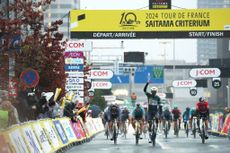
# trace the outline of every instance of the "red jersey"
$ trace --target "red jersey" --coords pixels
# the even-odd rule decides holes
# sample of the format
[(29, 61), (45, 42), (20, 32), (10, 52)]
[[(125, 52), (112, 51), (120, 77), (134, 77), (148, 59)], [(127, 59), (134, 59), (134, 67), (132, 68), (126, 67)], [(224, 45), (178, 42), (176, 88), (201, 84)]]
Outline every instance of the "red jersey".
[(202, 102), (197, 102), (196, 105), (196, 110), (201, 113), (207, 113), (209, 109), (209, 105), (208, 102), (205, 101), (205, 102), (200, 103)]
[(174, 116), (178, 116), (178, 118), (181, 114), (181, 111), (178, 109), (174, 109), (173, 108), (172, 113)]

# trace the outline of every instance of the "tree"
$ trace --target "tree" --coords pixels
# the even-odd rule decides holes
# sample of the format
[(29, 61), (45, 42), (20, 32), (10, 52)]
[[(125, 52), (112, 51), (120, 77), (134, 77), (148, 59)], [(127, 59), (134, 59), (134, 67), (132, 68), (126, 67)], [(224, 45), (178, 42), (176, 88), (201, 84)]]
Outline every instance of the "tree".
[[(32, 68), (38, 71), (40, 78), (39, 82), (38, 87), (45, 91), (54, 91), (58, 87), (64, 89), (66, 77), (64, 69), (64, 56), (63, 56), (65, 41), (62, 41), (63, 37), (62, 33), (58, 32), (58, 27), (62, 24), (62, 20), (52, 22), (50, 26), (45, 27), (43, 23), (44, 18), (43, 13), (43, 8), (50, 4), (52, 0), (43, 0), (39, 2), (34, 2), (23, 0), (15, 0), (15, 2), (4, 8), (0, 13), (0, 31), (1, 39), (5, 41), (0, 47), (0, 54), (9, 56), (15, 59), (15, 70), (16, 78), (19, 79), (21, 72), (27, 68)], [(20, 42), (15, 45), (12, 41), (15, 37), (20, 37)], [(23, 88), (23, 85), (19, 84), (19, 86)]]
[(96, 105), (100, 107), (101, 110), (104, 110), (106, 108), (107, 104), (104, 98), (103, 96), (102, 98), (102, 95), (103, 91), (101, 90), (97, 90), (96, 88), (94, 95), (94, 96), (91, 102), (92, 105)]

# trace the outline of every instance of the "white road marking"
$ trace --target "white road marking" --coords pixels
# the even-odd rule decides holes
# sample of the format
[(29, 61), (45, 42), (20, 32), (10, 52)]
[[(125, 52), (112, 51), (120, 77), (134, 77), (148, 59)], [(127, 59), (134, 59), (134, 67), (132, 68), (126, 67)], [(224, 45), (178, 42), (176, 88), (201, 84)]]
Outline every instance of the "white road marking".
[(163, 150), (170, 149), (171, 149), (169, 146), (161, 142), (157, 139), (156, 138), (156, 143), (160, 145), (160, 146)]
[(215, 145), (210, 145), (208, 146), (216, 149), (219, 149), (219, 146)]

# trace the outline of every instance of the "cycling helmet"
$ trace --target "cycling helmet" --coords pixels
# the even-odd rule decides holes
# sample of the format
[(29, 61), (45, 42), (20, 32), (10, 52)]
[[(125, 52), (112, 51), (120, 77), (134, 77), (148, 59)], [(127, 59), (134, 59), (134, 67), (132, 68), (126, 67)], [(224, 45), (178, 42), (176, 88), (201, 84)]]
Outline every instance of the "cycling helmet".
[(178, 107), (176, 106), (174, 106), (174, 109), (178, 109)]
[(199, 102), (204, 102), (205, 100), (205, 98), (204, 97), (200, 97), (199, 100)]
[(186, 107), (186, 111), (190, 111), (190, 108), (188, 107)]
[(157, 87), (156, 87), (151, 87), (151, 91), (156, 91), (157, 93), (158, 89)]

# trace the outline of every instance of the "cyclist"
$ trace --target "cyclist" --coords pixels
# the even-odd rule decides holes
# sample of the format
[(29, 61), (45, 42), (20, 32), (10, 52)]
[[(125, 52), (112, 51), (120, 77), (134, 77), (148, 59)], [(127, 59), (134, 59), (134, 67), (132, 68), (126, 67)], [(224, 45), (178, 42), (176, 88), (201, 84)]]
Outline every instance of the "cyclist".
[[(113, 130), (112, 126), (113, 128), (113, 123), (114, 119), (117, 119), (117, 125), (119, 130), (119, 126), (120, 112), (121, 112), (119, 106), (117, 104), (113, 104), (109, 106), (108, 111), (108, 116), (107, 120), (108, 118), (109, 132), (111, 136), (114, 135), (113, 134)], [(113, 137), (110, 138), (112, 139), (110, 140), (113, 140)]]
[(179, 121), (179, 130), (180, 128), (180, 124), (181, 120), (180, 122), (181, 115), (181, 111), (177, 108), (179, 107), (175, 106), (174, 107), (172, 111), (173, 116), (174, 128), (174, 136), (176, 134), (176, 130), (175, 130), (177, 122), (178, 119)]
[[(208, 126), (209, 110), (209, 105), (207, 101), (206, 101), (204, 97), (200, 97), (199, 100), (200, 101), (196, 103), (196, 109), (198, 116), (198, 125), (199, 123), (198, 127), (200, 128), (200, 118), (203, 117), (205, 122), (205, 129), (206, 127), (205, 134), (205, 139), (208, 139), (207, 130), (208, 130)], [(200, 129), (199, 130), (200, 132)]]
[[(190, 117), (190, 108), (188, 107), (186, 107), (186, 109), (183, 114), (184, 130), (185, 128), (186, 130), (186, 123), (189, 121)], [(186, 131), (185, 130), (185, 132), (186, 132)]]
[(172, 115), (169, 109), (169, 107), (165, 107), (165, 110), (163, 112), (163, 129), (165, 126), (166, 121), (168, 121), (169, 125), (168, 127), (170, 128), (167, 130), (170, 130), (172, 118)]
[(155, 116), (156, 120), (156, 126), (158, 129), (158, 117), (159, 105), (161, 104), (161, 100), (159, 96), (156, 95), (158, 90), (157, 87), (152, 87), (151, 89), (151, 93), (147, 92), (147, 88), (150, 82), (151, 81), (148, 81), (145, 86), (144, 89), (144, 91), (148, 99), (148, 113), (147, 111), (148, 115), (149, 131), (150, 140), (149, 138), (149, 143), (152, 143), (151, 138), (151, 134), (150, 136), (152, 125), (152, 120)]
[[(132, 126), (134, 130), (136, 128), (135, 124), (138, 119), (140, 123), (140, 134), (141, 136), (142, 135), (143, 129), (144, 120), (145, 116), (145, 112), (143, 108), (144, 107), (141, 107), (139, 103), (138, 103), (134, 109), (132, 113)], [(140, 136), (140, 140), (141, 139), (143, 138)]]
[[(124, 128), (125, 123), (128, 119), (128, 124), (129, 122), (129, 115), (130, 113), (127, 107), (125, 106), (123, 110), (121, 112), (121, 126), (120, 124), (122, 131), (123, 129), (123, 133), (125, 129)], [(127, 129), (126, 128), (126, 130), (127, 130)]]

